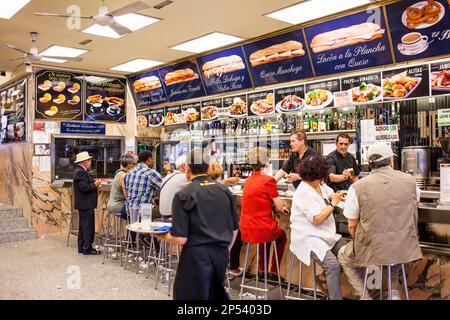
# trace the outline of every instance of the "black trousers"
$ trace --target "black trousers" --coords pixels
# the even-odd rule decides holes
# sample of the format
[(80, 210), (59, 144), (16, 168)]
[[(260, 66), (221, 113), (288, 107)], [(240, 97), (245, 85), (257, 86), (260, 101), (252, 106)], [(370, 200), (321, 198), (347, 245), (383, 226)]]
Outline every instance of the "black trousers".
[(229, 269), (231, 270), (235, 270), (239, 268), (240, 266), (240, 257), (241, 249), (242, 245), (241, 234), (240, 230), (239, 230), (235, 241), (230, 251), (230, 262)]
[(78, 252), (83, 253), (92, 250), (92, 245), (94, 241), (95, 233), (95, 218), (94, 209), (79, 209), (79, 222), (78, 245)]
[(228, 260), (228, 247), (212, 244), (190, 247), (184, 247), (181, 253), (174, 284), (174, 300), (220, 300), (218, 301), (230, 300), (223, 285), (225, 278), (225, 273)]

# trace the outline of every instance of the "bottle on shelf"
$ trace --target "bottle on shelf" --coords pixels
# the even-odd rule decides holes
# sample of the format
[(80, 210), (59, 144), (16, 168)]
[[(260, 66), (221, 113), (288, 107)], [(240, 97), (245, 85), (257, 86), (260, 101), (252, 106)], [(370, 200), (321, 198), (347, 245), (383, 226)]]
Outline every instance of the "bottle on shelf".
[(326, 117), (323, 113), (319, 121), (319, 132), (325, 132), (327, 130), (326, 125)]
[(334, 113), (333, 122), (333, 130), (339, 130), (339, 121), (337, 112)]
[(304, 130), (305, 132), (309, 132), (310, 126), (310, 120), (307, 113), (306, 115), (305, 113), (304, 124)]

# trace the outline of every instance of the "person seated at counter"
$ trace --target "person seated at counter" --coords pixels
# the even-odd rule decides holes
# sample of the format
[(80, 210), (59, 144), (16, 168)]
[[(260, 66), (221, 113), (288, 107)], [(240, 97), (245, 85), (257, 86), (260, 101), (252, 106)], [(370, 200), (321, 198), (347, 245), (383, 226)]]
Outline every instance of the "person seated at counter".
[(309, 266), (312, 258), (324, 269), (326, 276), (326, 281), (330, 300), (341, 300), (341, 267), (337, 257), (339, 249), (346, 243), (336, 231), (336, 226), (333, 214), (334, 208), (344, 199), (342, 195), (334, 192), (331, 188), (327, 186), (324, 182), (328, 175), (329, 166), (327, 160), (319, 155), (309, 157), (301, 162), (299, 169), (302, 181), (294, 194), (291, 211), (290, 222), (291, 220), (291, 239), (290, 250), (303, 263)]
[(360, 169), (354, 156), (347, 151), (352, 141), (349, 135), (342, 133), (336, 137), (336, 150), (333, 151), (327, 156), (327, 160), (330, 166), (328, 173), (329, 182), (328, 184), (335, 192), (341, 190), (348, 190), (352, 183), (353, 183), (359, 180)]
[(174, 172), (166, 176), (162, 182), (161, 186), (160, 195), (160, 211), (163, 221), (169, 221), (173, 215), (172, 208), (172, 204), (175, 194), (189, 184), (185, 173), (186, 171), (187, 161), (186, 156), (181, 156), (176, 159), (175, 164), (176, 168)]
[(291, 153), (288, 159), (283, 163), (282, 167), (275, 175), (275, 180), (278, 182), (281, 178), (286, 177), (287, 181), (293, 183), (294, 188), (297, 188), (301, 182), (301, 178), (298, 171), (299, 166), (302, 161), (307, 158), (316, 155), (320, 155), (317, 151), (307, 145), (307, 137), (306, 133), (302, 130), (296, 130), (291, 133), (290, 137), (290, 141)]
[[(262, 173), (262, 170), (270, 165), (268, 158), (268, 153), (266, 148), (258, 147), (251, 150), (248, 155), (248, 161), (254, 171), (253, 175), (246, 179), (243, 189), (241, 219), (240, 229), (242, 237), (242, 241), (252, 243), (259, 243), (260, 258), (259, 259), (259, 267), (260, 277), (264, 278), (264, 247), (264, 243), (267, 243), (266, 247), (267, 253), (267, 262), (269, 262), (271, 242), (275, 240), (279, 264), (281, 261), (287, 240), (285, 231), (278, 226), (278, 221), (273, 217), (272, 205), (275, 205), (275, 209), (285, 215), (289, 214), (289, 210), (280, 198), (278, 192), (275, 179)], [(278, 281), (276, 259), (272, 256), (272, 263), (267, 278), (273, 281)]]
[(368, 154), (369, 164), (372, 170), (371, 174), (349, 187), (343, 215), (348, 218), (349, 231), (353, 240), (340, 249), (338, 256), (347, 277), (354, 290), (358, 294), (362, 294), (363, 288), (363, 283), (356, 268), (360, 267), (392, 265), (398, 265), (393, 268), (392, 279), (392, 300), (400, 300), (398, 276), (400, 270), (399, 265), (423, 258), (419, 243), (418, 234), (418, 213), (417, 204), (420, 199), (420, 191), (417, 187), (413, 176), (394, 170), (394, 154), (390, 146), (384, 143), (377, 143), (369, 148)]
[(215, 180), (227, 186), (232, 186), (238, 183), (239, 183), (240, 179), (237, 177), (233, 177), (225, 179), (220, 179), (224, 171), (223, 170), (222, 164), (212, 160), (210, 164), (210, 166), (208, 170), (208, 176), (213, 180)]

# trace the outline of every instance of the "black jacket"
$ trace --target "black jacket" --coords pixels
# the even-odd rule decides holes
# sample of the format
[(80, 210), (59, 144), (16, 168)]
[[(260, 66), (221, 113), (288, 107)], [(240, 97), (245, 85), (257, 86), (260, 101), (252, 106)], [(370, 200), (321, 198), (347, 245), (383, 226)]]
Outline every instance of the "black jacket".
[(80, 166), (76, 164), (73, 174), (73, 185), (74, 193), (75, 209), (93, 209), (97, 207), (97, 187), (95, 186), (93, 178), (90, 175), (87, 170)]

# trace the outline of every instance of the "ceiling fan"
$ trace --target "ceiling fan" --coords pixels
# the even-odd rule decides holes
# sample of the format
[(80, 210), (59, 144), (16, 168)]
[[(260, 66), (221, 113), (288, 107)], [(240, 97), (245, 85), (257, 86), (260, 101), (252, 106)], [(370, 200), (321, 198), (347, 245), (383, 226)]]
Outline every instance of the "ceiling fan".
[(115, 19), (115, 17), (131, 13), (135, 13), (152, 7), (141, 1), (137, 1), (109, 13), (107, 8), (104, 3), (104, 0), (102, 2), (97, 15), (93, 16), (74, 16), (66, 14), (39, 13), (35, 13), (36, 16), (46, 16), (57, 17), (70, 18), (91, 19), (95, 23), (101, 26), (107, 26), (114, 30), (118, 34), (121, 36), (134, 32), (133, 31), (122, 25), (118, 23)]
[(81, 62), (83, 59), (79, 57), (75, 57), (53, 56), (48, 56), (40, 55), (36, 45), (38, 36), (38, 33), (32, 31), (31, 34), (32, 46), (29, 51), (19, 48), (11, 44), (5, 44), (5, 47), (15, 50), (24, 54), (23, 57), (7, 59), (1, 61), (14, 61), (24, 59), (26, 66), (31, 66), (32, 62), (35, 61), (42, 60), (43, 58), (54, 59), (64, 60), (77, 62)]

